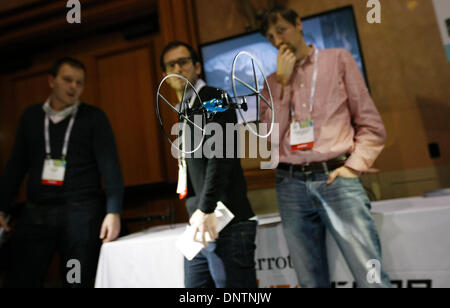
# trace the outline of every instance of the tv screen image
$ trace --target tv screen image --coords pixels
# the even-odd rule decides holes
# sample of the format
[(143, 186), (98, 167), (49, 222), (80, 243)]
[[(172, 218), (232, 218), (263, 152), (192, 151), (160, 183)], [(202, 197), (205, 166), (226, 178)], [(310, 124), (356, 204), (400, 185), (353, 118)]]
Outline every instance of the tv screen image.
[[(231, 95), (233, 95), (231, 75), (233, 61), (236, 55), (241, 51), (246, 51), (253, 55), (258, 61), (266, 77), (276, 71), (277, 56), (278, 52), (276, 48), (259, 33), (252, 33), (246, 35), (206, 46), (202, 48), (202, 55), (204, 66), (204, 70), (206, 81), (208, 85), (220, 88), (226, 91)], [(250, 57), (242, 56), (236, 63), (236, 67), (235, 74), (241, 79), (253, 85), (254, 85), (254, 75)], [(252, 93), (249, 89), (240, 85), (238, 91), (237, 95), (246, 95)], [(256, 69), (260, 85), (262, 82), (260, 71)]]
[(345, 49), (351, 53), (355, 59), (363, 75), (366, 75), (362, 57), (356, 24), (352, 7), (347, 7), (345, 8), (303, 19), (304, 32), (304, 36), (306, 43), (315, 45), (318, 49), (339, 48)]
[[(254, 32), (206, 44), (200, 46), (205, 78), (208, 85), (225, 90), (233, 97), (231, 72), (234, 58), (241, 51), (247, 51), (257, 59), (266, 77), (275, 72), (278, 52), (266, 38), (258, 32)], [(344, 48), (352, 54), (367, 82), (367, 78), (352, 5), (342, 8), (308, 17), (302, 18), (304, 38), (307, 44), (313, 44), (317, 49)], [(235, 74), (251, 86), (255, 86), (252, 63), (249, 57), (242, 56), (237, 60)], [(245, 113), (245, 117), (248, 122), (256, 120), (256, 98), (253, 96), (248, 98), (248, 106), (249, 110)], [(253, 93), (250, 89), (237, 82), (237, 96), (249, 95)], [(264, 86), (262, 74), (257, 67), (256, 72), (260, 87)]]

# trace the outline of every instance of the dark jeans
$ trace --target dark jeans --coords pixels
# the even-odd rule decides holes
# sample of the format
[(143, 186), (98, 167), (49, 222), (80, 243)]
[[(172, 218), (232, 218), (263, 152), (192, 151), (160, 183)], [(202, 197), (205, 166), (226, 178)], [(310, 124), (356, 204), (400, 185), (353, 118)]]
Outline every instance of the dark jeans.
[[(55, 205), (35, 205), (30, 203), (26, 205), (10, 240), (10, 264), (7, 274), (5, 286), (10, 288), (25, 287), (38, 288), (42, 287), (52, 259), (56, 251), (60, 253), (61, 263), (61, 277), (64, 287), (94, 287), (95, 277), (101, 243), (99, 236), (102, 220), (105, 214), (105, 207), (101, 201), (93, 200), (94, 201), (74, 202), (69, 204)], [(80, 283), (69, 283), (67, 277), (77, 278), (76, 266), (72, 263), (68, 263), (69, 259), (79, 261)]]
[(191, 261), (185, 260), (185, 288), (257, 288), (256, 272), (255, 267), (255, 251), (256, 247), (255, 242), (257, 223), (256, 221), (246, 221), (233, 224), (227, 227), (220, 233), (218, 239), (213, 243), (209, 243), (208, 249), (204, 249)]

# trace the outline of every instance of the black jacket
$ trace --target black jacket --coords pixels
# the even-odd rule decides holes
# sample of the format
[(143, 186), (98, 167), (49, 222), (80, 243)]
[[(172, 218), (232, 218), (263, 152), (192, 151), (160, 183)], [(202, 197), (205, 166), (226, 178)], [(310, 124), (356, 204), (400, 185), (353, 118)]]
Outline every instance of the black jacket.
[[(188, 155), (186, 159), (188, 174), (188, 199), (186, 205), (190, 216), (198, 209), (205, 213), (210, 213), (214, 212), (217, 202), (221, 201), (235, 216), (233, 223), (247, 220), (254, 216), (247, 195), (247, 186), (239, 158), (237, 158), (237, 133), (233, 137), (229, 136), (229, 143), (226, 142), (226, 124), (229, 123), (235, 125), (237, 121), (236, 111), (232, 108), (224, 112), (218, 112), (207, 119), (206, 124), (215, 123), (221, 126), (224, 133), (223, 142), (222, 157), (217, 157), (207, 158), (203, 152), (202, 158), (197, 158), (195, 154)], [(210, 87), (205, 87), (200, 90), (199, 95), (203, 102), (208, 101), (214, 98), (221, 99), (222, 90)], [(232, 145), (234, 150), (232, 158), (226, 158), (227, 149), (229, 150)], [(203, 144), (209, 147), (208, 142), (211, 141), (211, 135), (206, 135)], [(193, 108), (197, 110), (196, 114), (202, 114), (199, 111), (199, 103), (197, 99)], [(193, 125), (189, 125), (193, 136), (198, 129), (194, 129)], [(197, 147), (198, 143), (192, 142), (192, 150)], [(212, 147), (213, 150), (219, 149), (215, 143)], [(189, 117), (192, 121), (195, 115)], [(197, 151), (202, 151), (203, 147)]]
[[(38, 204), (59, 204), (74, 201), (83, 201), (96, 198), (104, 199), (104, 195), (101, 183), (103, 178), (106, 193), (108, 213), (120, 213), (122, 209), (123, 189), (123, 180), (113, 132), (107, 117), (103, 111), (96, 107), (82, 103), (79, 108), (70, 138), (67, 159), (67, 167), (64, 184), (60, 187), (42, 185), (42, 171), (45, 158), (44, 124), (45, 114), (41, 104), (31, 106), (25, 110), (21, 118), (12, 152), (0, 181), (0, 210), (7, 211), (27, 173), (28, 174), (27, 189), (27, 201)], [(70, 117), (57, 124), (51, 122), (49, 127), (52, 159), (60, 159), (66, 130), (70, 121)]]

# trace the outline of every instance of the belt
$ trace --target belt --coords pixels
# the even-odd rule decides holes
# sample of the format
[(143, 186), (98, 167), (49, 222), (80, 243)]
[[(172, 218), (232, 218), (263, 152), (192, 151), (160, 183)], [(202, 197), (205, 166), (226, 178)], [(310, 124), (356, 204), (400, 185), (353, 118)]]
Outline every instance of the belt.
[(301, 165), (297, 165), (285, 163), (279, 163), (277, 169), (283, 170), (291, 172), (313, 173), (318, 172), (323, 172), (328, 173), (335, 169), (343, 166), (347, 160), (347, 156), (339, 156), (339, 157), (323, 162), (317, 162), (309, 163)]

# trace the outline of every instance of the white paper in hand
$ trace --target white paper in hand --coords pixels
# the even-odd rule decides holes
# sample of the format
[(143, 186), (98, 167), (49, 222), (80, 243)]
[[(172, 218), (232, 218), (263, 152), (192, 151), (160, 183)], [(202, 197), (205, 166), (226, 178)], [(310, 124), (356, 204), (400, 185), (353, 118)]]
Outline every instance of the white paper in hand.
[[(193, 240), (194, 236), (195, 229), (191, 226), (187, 226), (186, 230), (176, 242), (176, 246), (183, 254), (188, 260), (191, 260), (204, 248), (202, 243), (201, 234), (197, 232), (196, 241)], [(215, 213), (217, 220), (217, 234), (224, 229), (226, 225), (228, 225), (234, 217), (234, 215), (223, 203), (219, 201), (216, 208)], [(212, 242), (212, 240), (208, 233), (206, 233), (205, 238), (207, 242)]]
[(199, 242), (193, 240), (194, 236), (195, 229), (191, 226), (187, 226), (185, 231), (180, 237), (175, 244), (176, 246), (188, 260), (192, 260), (201, 250), (203, 248), (203, 244)]

